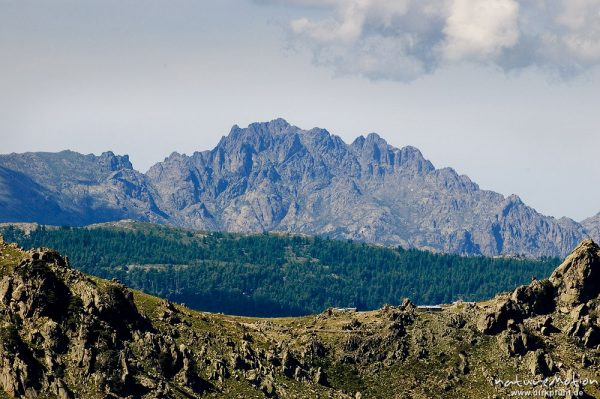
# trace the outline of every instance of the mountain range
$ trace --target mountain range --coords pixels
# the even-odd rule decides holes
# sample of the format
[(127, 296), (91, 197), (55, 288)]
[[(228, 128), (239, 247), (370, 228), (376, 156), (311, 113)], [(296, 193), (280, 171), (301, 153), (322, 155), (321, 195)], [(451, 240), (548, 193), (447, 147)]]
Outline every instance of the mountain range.
[(55, 153), (32, 153), (0, 155), (0, 222), (33, 222), (58, 225), (82, 225), (125, 219), (134, 219), (194, 229), (239, 232), (281, 231), (362, 241), (385, 245), (471, 255), (504, 256), (523, 255), (531, 257), (566, 255), (583, 239), (589, 236), (600, 240), (600, 214), (579, 223), (567, 218), (558, 219), (543, 215), (525, 204), (515, 195), (507, 197), (495, 192), (481, 189), (465, 175), (460, 175), (450, 168), (437, 169), (414, 147), (395, 148), (375, 133), (359, 137), (350, 144), (322, 129), (303, 130), (280, 119), (264, 123), (254, 123), (245, 128), (235, 127), (210, 151), (195, 152), (190, 156), (174, 152), (163, 161), (152, 166), (145, 174), (134, 170), (128, 157), (106, 152), (99, 156), (85, 155), (70, 151)]

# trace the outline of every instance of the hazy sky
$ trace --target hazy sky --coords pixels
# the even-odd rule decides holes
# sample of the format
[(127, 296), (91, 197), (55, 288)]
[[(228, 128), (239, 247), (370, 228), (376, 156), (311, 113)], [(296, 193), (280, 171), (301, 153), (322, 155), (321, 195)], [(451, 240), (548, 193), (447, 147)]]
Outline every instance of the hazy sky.
[(142, 171), (175, 151), (186, 153), (212, 148), (232, 126), (282, 117), (303, 128), (322, 127), (350, 142), (357, 136), (375, 131), (396, 146), (415, 145), (438, 167), (450, 166), (469, 176), (482, 187), (508, 195), (514, 193), (544, 214), (584, 219), (600, 210), (600, 0), (162, 0), (0, 0), (0, 153), (69, 150), (97, 154), (106, 150), (129, 155), (135, 167)]

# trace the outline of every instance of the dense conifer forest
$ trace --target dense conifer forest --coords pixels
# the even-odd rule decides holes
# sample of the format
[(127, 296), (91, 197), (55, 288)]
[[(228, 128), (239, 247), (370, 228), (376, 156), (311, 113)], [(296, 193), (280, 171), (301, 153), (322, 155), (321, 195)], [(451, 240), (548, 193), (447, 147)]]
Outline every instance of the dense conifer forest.
[(6, 241), (16, 242), (24, 248), (47, 247), (56, 249), (68, 257), (75, 268), (103, 278), (117, 278), (128, 286), (202, 310), (254, 316), (290, 316), (321, 312), (329, 307), (356, 307), (361, 310), (374, 309), (386, 304), (399, 304), (406, 296), (418, 304), (448, 303), (459, 299), (472, 301), (490, 298), (496, 294), (530, 282), (532, 277), (545, 278), (559, 263), (558, 259), (531, 260), (506, 258), (498, 259), (439, 254), (414, 249), (384, 248), (351, 241), (338, 241), (320, 237), (309, 237), (280, 234), (241, 235), (237, 234), (195, 232), (142, 223), (131, 223), (88, 228), (48, 228), (41, 226), (28, 232), (11, 226), (0, 230)]

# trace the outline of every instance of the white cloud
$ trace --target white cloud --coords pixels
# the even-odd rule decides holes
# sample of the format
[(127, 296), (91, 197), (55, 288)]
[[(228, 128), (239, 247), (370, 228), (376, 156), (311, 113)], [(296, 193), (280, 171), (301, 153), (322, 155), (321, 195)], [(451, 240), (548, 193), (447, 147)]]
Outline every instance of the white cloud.
[(443, 32), (446, 36), (442, 48), (443, 57), (452, 60), (459, 60), (473, 57), (481, 60), (493, 59), (499, 56), (503, 49), (513, 47), (519, 38), (518, 19), (519, 4), (513, 0), (488, 0), (484, 1), (462, 0), (454, 0), (451, 5)]
[(293, 42), (307, 47), (312, 53), (314, 63), (332, 69), (338, 74), (356, 74), (372, 79), (385, 79), (410, 81), (450, 63), (471, 62), (497, 66), (505, 70), (521, 69), (534, 66), (565, 76), (574, 75), (600, 64), (600, 0), (321, 0), (259, 0), (263, 3), (277, 3), (291, 6), (316, 7), (321, 8), (320, 17), (303, 16), (290, 22), (290, 31)]

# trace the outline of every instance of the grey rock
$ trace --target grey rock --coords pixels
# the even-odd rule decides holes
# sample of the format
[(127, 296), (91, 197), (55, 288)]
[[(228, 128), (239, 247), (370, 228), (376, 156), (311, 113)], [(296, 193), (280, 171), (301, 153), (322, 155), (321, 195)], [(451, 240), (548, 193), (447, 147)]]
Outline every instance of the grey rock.
[(503, 332), (498, 337), (498, 342), (508, 356), (512, 357), (520, 355), (524, 355), (530, 350), (534, 349), (534, 343), (532, 337), (524, 330), (523, 325), (515, 325), (514, 329), (510, 329)]
[(523, 318), (523, 312), (519, 303), (510, 298), (501, 301), (492, 309), (481, 315), (477, 323), (477, 329), (484, 334), (495, 335), (505, 330), (516, 322), (521, 322)]
[(467, 357), (464, 353), (459, 353), (459, 360), (458, 369), (459, 373), (463, 374), (468, 374), (470, 370), (469, 363)]
[(327, 382), (326, 373), (320, 368), (322, 367), (318, 367), (317, 369), (313, 371), (313, 375), (312, 378), (315, 383), (326, 386), (328, 385), (328, 380)]
[(518, 287), (512, 294), (512, 300), (520, 304), (524, 315), (530, 316), (533, 315), (541, 315), (551, 313), (554, 309), (554, 286), (549, 280), (534, 280), (531, 284)]
[(586, 303), (588, 300), (597, 298), (600, 293), (600, 247), (591, 240), (585, 240), (577, 247), (553, 273), (550, 278), (550, 282), (557, 288), (559, 305), (571, 307)]
[(552, 358), (542, 350), (539, 349), (534, 352), (530, 352), (525, 356), (524, 360), (526, 368), (530, 371), (533, 376), (541, 375), (547, 377), (553, 374), (556, 370), (554, 363)]
[(582, 367), (586, 368), (593, 364), (592, 363), (586, 354), (583, 354), (581, 359), (581, 363)]

